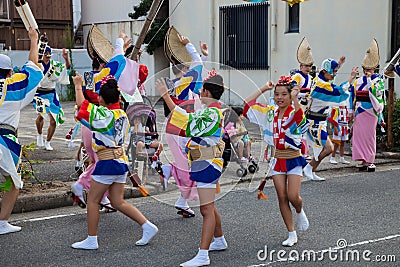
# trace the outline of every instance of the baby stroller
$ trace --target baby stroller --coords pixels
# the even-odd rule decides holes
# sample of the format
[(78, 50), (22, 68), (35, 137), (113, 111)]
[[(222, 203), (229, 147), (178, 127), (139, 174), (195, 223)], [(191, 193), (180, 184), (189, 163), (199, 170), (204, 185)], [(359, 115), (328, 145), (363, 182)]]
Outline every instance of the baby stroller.
[[(131, 163), (131, 169), (133, 173), (142, 173), (143, 184), (145, 185), (149, 167), (153, 170), (157, 171), (161, 170), (161, 163), (159, 160), (158, 149), (156, 148), (149, 147), (150, 143), (154, 141), (158, 141), (159, 136), (157, 132), (156, 121), (156, 113), (152, 107), (144, 103), (135, 103), (129, 105), (126, 111), (131, 127), (131, 132), (129, 140), (129, 144), (127, 150)], [(145, 146), (139, 155), (137, 147), (139, 141), (143, 142)], [(138, 122), (138, 120), (143, 127), (135, 132), (135, 126)]]
[[(224, 166), (223, 164), (224, 170), (227, 166), (229, 161), (234, 161), (240, 166), (236, 171), (236, 175), (241, 178), (247, 175), (248, 171), (253, 174), (259, 170), (258, 164), (253, 158), (247, 162), (243, 162), (239, 156), (238, 147), (238, 140), (249, 133), (246, 131), (238, 133), (233, 130), (234, 122), (238, 117), (236, 113), (231, 109), (227, 109), (224, 114), (225, 120), (224, 124), (225, 132), (223, 139), (225, 144), (225, 148), (223, 154)], [(243, 152), (246, 158), (250, 158), (250, 155), (246, 155), (245, 148)]]

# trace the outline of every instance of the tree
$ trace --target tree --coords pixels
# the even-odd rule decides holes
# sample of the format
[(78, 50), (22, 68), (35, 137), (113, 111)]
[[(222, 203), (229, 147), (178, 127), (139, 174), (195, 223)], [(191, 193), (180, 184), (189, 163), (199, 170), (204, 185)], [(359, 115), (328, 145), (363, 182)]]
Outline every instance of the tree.
[[(168, 9), (169, 1), (164, 1), (159, 13), (157, 15), (149, 31), (148, 31), (144, 40), (144, 43), (147, 44), (146, 48), (146, 52), (151, 55), (153, 54), (156, 49), (163, 46), (165, 36), (167, 31), (169, 27), (168, 16)], [(152, 0), (141, 0), (140, 4), (134, 7), (134, 12), (128, 14), (129, 17), (133, 19), (138, 19), (139, 17), (146, 16), (152, 4)]]

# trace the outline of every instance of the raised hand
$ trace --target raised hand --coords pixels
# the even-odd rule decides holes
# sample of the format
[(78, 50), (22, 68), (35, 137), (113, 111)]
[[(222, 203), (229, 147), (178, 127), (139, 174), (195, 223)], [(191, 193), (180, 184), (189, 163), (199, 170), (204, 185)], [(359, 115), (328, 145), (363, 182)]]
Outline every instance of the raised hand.
[(270, 79), (261, 89), (262, 94), (263, 93), (265, 92), (273, 89), (275, 85)]
[(191, 42), (190, 41), (188, 38), (188, 37), (180, 35), (181, 34), (177, 34), (178, 37), (180, 41), (183, 45), (185, 45)]
[(202, 43), (202, 41), (199, 41), (200, 48), (202, 53), (204, 56), (208, 56), (208, 45), (206, 43)]

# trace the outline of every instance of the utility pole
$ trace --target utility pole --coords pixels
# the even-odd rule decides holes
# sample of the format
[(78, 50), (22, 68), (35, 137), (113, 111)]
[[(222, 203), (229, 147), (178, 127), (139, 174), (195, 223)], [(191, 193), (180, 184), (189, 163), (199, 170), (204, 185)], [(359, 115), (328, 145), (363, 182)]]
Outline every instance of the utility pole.
[(136, 60), (136, 58), (139, 52), (140, 48), (151, 25), (155, 16), (156, 16), (158, 7), (159, 7), (161, 0), (153, 0), (153, 2), (150, 8), (148, 15), (138, 38), (135, 44), (131, 57), (132, 60)]
[(393, 148), (394, 145), (393, 140), (393, 123), (394, 103), (394, 78), (388, 78), (389, 85), (388, 86), (388, 101), (387, 105), (388, 111), (388, 115), (387, 134), (387, 146), (389, 149)]

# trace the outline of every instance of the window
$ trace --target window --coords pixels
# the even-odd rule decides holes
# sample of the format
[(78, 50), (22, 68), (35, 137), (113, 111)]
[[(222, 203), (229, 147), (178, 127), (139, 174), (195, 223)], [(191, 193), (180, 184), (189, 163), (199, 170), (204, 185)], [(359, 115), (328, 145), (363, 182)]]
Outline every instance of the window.
[(250, 4), (231, 6), (223, 6), (219, 8), (220, 40), (220, 63), (225, 64), (220, 67), (224, 70), (227, 66), (238, 69), (268, 69), (268, 9), (269, 3), (265, 2), (264, 3)]
[(288, 28), (287, 32), (290, 33), (299, 33), (299, 29), (300, 13), (300, 4), (297, 3), (291, 7), (288, 4)]
[(392, 29), (391, 34), (392, 32), (391, 41), (391, 57), (389, 58), (392, 58), (400, 47), (400, 0), (393, 0), (392, 3)]

